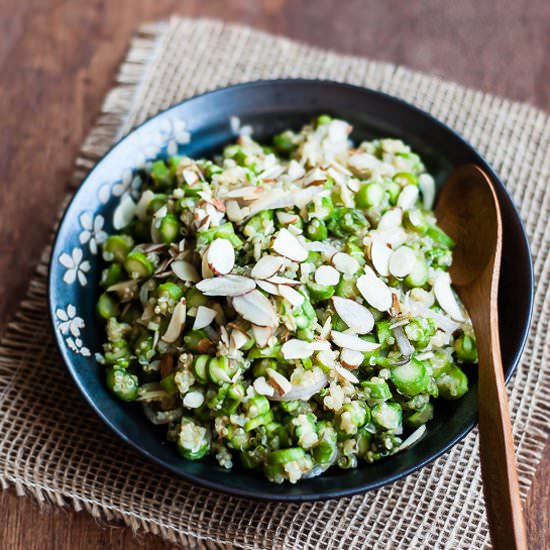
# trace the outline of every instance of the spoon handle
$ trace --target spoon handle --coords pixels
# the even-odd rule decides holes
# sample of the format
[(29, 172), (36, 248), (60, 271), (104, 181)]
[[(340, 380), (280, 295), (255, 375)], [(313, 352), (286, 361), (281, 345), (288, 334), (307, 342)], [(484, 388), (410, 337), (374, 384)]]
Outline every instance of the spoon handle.
[(490, 334), (478, 341), (479, 349), (479, 422), (480, 452), (484, 492), (492, 542), (495, 550), (527, 550), (527, 539), (514, 455), (514, 445), (501, 357), (495, 291), (489, 312), (489, 320)]

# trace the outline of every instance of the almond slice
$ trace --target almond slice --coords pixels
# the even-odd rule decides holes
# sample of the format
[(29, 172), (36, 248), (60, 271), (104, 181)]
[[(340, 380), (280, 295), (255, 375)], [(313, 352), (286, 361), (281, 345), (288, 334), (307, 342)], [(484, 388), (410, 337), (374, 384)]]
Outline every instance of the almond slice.
[(214, 275), (208, 264), (208, 259), (207, 254), (202, 255), (201, 266), (201, 270), (202, 278), (205, 279), (209, 279), (213, 277)]
[(419, 176), (419, 187), (423, 197), (423, 205), (425, 209), (431, 210), (432, 209), (435, 197), (435, 182), (432, 176), (426, 173)]
[(405, 439), (398, 449), (398, 451), (402, 451), (406, 449), (411, 446), (422, 438), (425, 433), (427, 429), (426, 425), (424, 424), (411, 433), (409, 437)]
[(281, 225), (285, 225), (286, 226), (294, 224), (298, 221), (299, 216), (295, 214), (288, 213), (283, 211), (284, 212), (277, 212), (276, 215), (278, 220)]
[(299, 359), (304, 359), (309, 357), (313, 354), (313, 350), (310, 342), (298, 339), (290, 339), (282, 345), (281, 351), (283, 356), (286, 360)]
[(155, 195), (151, 190), (147, 190), (142, 193), (140, 198), (137, 204), (135, 209), (135, 213), (136, 217), (142, 221), (146, 221), (148, 217), (147, 211), (151, 202), (155, 196)]
[(416, 263), (416, 255), (410, 247), (406, 246), (402, 246), (392, 253), (389, 262), (389, 270), (392, 275), (397, 278), (403, 278), (410, 274)]
[(277, 296), (279, 295), (279, 289), (277, 285), (271, 282), (259, 279), (256, 282), (257, 286), (269, 294)]
[(253, 200), (259, 197), (262, 192), (262, 188), (258, 186), (245, 186), (237, 189), (233, 189), (223, 194), (223, 199), (238, 199)]
[(299, 307), (303, 304), (304, 300), (304, 296), (299, 292), (294, 289), (290, 286), (286, 285), (279, 285), (278, 288), (279, 294), (294, 307)]
[(331, 346), (329, 341), (323, 338), (320, 338), (311, 342), (310, 343), (311, 347), (313, 351), (318, 351), (320, 352), (325, 351), (329, 351), (331, 350)]
[(224, 238), (216, 238), (210, 245), (206, 253), (208, 265), (212, 272), (216, 275), (224, 275), (230, 273), (234, 266), (235, 260), (235, 251), (230, 241)]
[(258, 279), (268, 279), (276, 275), (280, 271), (283, 266), (283, 260), (281, 257), (269, 255), (261, 257), (260, 259), (253, 268), (251, 272), (251, 277)]
[(279, 276), (275, 275), (277, 276), (270, 277), (267, 281), (273, 284), (279, 285), (292, 286), (296, 286), (300, 284), (300, 281)]
[(124, 193), (120, 199), (120, 201), (113, 214), (113, 226), (115, 230), (120, 230), (128, 226), (134, 217), (136, 210), (136, 204), (128, 193)]
[(277, 253), (294, 261), (301, 262), (306, 260), (308, 253), (307, 251), (293, 234), (285, 228), (282, 228), (279, 232), (272, 246), (272, 247)]
[(274, 387), (280, 396), (287, 394), (292, 390), (292, 384), (282, 375), (273, 369), (269, 367), (266, 371), (269, 377), (270, 382)]
[(351, 255), (346, 253), (338, 252), (332, 256), (331, 261), (332, 265), (340, 272), (344, 274), (351, 275), (355, 274), (360, 268), (359, 262)]
[(265, 347), (273, 334), (273, 327), (265, 327), (256, 325), (252, 325), (253, 336), (254, 336), (257, 345), (261, 348)]
[(320, 334), (320, 338), (325, 339), (330, 335), (330, 332), (332, 328), (332, 319), (329, 315), (324, 323), (321, 330)]
[(259, 395), (268, 396), (273, 396), (275, 392), (274, 387), (268, 384), (263, 376), (261, 376), (254, 381), (253, 386), (255, 390)]
[(335, 372), (343, 379), (352, 383), (352, 384), (356, 384), (359, 383), (359, 379), (349, 370), (340, 365), (336, 364), (334, 368)]
[(405, 211), (410, 209), (416, 202), (419, 196), (419, 189), (416, 185), (410, 184), (404, 187), (401, 192), (398, 198), (397, 206), (401, 208)]
[(248, 218), (264, 210), (270, 210), (290, 207), (294, 205), (294, 198), (292, 192), (279, 189), (271, 189), (267, 191), (264, 191), (262, 195), (249, 205), (249, 211)]
[(323, 253), (331, 257), (338, 253), (338, 249), (327, 243), (320, 241), (310, 241), (305, 244), (307, 250), (310, 251)]
[(200, 278), (199, 274), (196, 269), (191, 263), (184, 260), (175, 260), (170, 266), (173, 273), (180, 279), (187, 282), (198, 282)]
[(210, 325), (215, 318), (217, 314), (216, 310), (205, 306), (200, 305), (197, 310), (193, 326), (193, 330), (198, 330), (206, 327)]
[(248, 335), (239, 328), (233, 328), (231, 332), (230, 338), (230, 342), (236, 350), (240, 349), (247, 343), (249, 339)]
[(162, 337), (162, 340), (168, 343), (174, 343), (179, 337), (184, 327), (186, 319), (186, 301), (183, 297), (174, 308), (171, 318), (165, 333)]
[(238, 296), (251, 291), (255, 288), (256, 284), (254, 280), (249, 278), (237, 275), (225, 275), (217, 277), (203, 280), (196, 284), (196, 288), (204, 294), (208, 296)]
[(402, 220), (402, 212), (401, 208), (392, 208), (383, 214), (378, 223), (377, 229), (382, 230), (397, 228), (401, 226)]
[(250, 212), (249, 208), (245, 207), (241, 208), (237, 201), (231, 200), (226, 202), (226, 215), (229, 220), (233, 222), (238, 223), (242, 221), (249, 216)]
[(362, 339), (355, 335), (352, 335), (333, 330), (331, 332), (331, 338), (335, 345), (341, 348), (345, 348), (356, 351), (365, 352), (369, 352), (379, 348), (380, 344), (373, 343)]
[(204, 394), (199, 391), (191, 391), (186, 394), (182, 400), (184, 407), (191, 409), (199, 408), (204, 402)]
[(353, 369), (357, 368), (361, 365), (364, 360), (364, 355), (360, 351), (343, 348), (340, 354), (340, 361), (345, 368), (349, 369)]
[(464, 322), (465, 318), (463, 314), (461, 306), (459, 304), (451, 287), (451, 282), (450, 275), (446, 272), (441, 272), (436, 278), (434, 284), (434, 294), (439, 304), (446, 313), (454, 320), (460, 322)]
[(327, 265), (319, 266), (315, 272), (314, 278), (316, 283), (323, 286), (333, 286), (337, 285), (340, 279), (340, 274), (334, 267)]
[(331, 298), (334, 309), (336, 312), (348, 327), (358, 334), (367, 334), (374, 328), (374, 318), (371, 312), (364, 306), (353, 300), (335, 296)]
[(375, 239), (372, 243), (370, 251), (371, 261), (373, 265), (376, 270), (380, 275), (385, 277), (389, 276), (389, 260), (393, 253), (392, 249), (384, 243), (380, 241)]
[(239, 296), (235, 296), (233, 300), (233, 306), (238, 313), (245, 319), (256, 325), (263, 326), (276, 327), (278, 323), (278, 318), (275, 310), (269, 299), (258, 290), (253, 290), (245, 294)]
[(374, 271), (370, 267), (366, 266), (364, 268), (365, 274), (359, 277), (356, 282), (357, 287), (360, 293), (371, 306), (380, 311), (386, 311), (392, 306), (392, 293), (387, 285), (375, 275)]

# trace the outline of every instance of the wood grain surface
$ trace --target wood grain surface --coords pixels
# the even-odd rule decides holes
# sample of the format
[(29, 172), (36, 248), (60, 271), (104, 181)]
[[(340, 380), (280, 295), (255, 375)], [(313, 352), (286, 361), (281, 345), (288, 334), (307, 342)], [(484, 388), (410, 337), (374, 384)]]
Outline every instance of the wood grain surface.
[[(37, 258), (46, 242), (81, 142), (92, 125), (105, 93), (110, 87), (118, 64), (122, 61), (132, 32), (140, 23), (177, 13), (195, 16), (207, 16), (245, 23), (319, 46), (398, 63), (514, 99), (530, 102), (550, 112), (550, 1), (546, 0), (463, 0), (459, 2), (380, 0), (184, 0), (0, 0), (0, 297), (0, 332), (16, 309), (31, 276)], [(29, 498), (17, 498), (11, 490), (0, 495), (0, 548), (23, 550), (77, 550), (137, 548), (166, 549), (173, 547), (152, 536), (138, 537), (121, 525), (101, 525), (86, 514), (52, 507), (42, 510)], [(530, 546), (534, 549), (550, 548), (550, 443), (528, 496), (527, 513)]]

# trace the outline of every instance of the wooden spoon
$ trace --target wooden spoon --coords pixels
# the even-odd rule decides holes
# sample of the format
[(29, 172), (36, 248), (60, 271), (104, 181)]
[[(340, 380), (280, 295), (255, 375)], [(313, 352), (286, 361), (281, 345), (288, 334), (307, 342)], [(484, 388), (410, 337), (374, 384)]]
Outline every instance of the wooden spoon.
[(496, 194), (491, 179), (476, 165), (465, 165), (454, 172), (444, 186), (439, 196), (436, 211), (438, 223), (456, 242), (453, 263), (450, 271), (453, 284), (468, 310), (473, 323), (477, 339), (479, 362), (479, 427), (481, 463), (485, 498), (492, 541), (495, 549), (527, 549), (526, 534), (514, 457), (514, 447), (500, 349), (497, 299), (502, 247), (502, 222)]

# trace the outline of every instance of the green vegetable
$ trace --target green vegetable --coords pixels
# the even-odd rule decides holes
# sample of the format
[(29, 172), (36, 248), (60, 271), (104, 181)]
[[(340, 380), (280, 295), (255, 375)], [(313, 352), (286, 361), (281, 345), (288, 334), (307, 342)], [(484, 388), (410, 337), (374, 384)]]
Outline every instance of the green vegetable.
[(181, 224), (174, 214), (167, 213), (161, 220), (159, 228), (159, 233), (162, 240), (165, 244), (168, 244), (175, 241), (179, 239), (180, 235), (181, 228)]
[(427, 390), (430, 379), (429, 374), (423, 362), (419, 361), (415, 359), (411, 359), (407, 364), (401, 366), (395, 367), (391, 369), (391, 380), (400, 393), (408, 395), (416, 395)]
[(356, 207), (365, 209), (378, 206), (384, 201), (385, 191), (383, 186), (376, 182), (371, 182), (373, 183), (364, 184), (360, 187), (355, 197), (355, 201)]
[(462, 370), (457, 366), (453, 366), (438, 377), (436, 381), (439, 392), (439, 396), (444, 399), (451, 400), (457, 399), (463, 396), (468, 390), (468, 379)]
[(459, 363), (477, 363), (478, 359), (478, 354), (475, 339), (471, 336), (463, 333), (455, 340), (454, 345), (454, 349), (456, 358)]
[(319, 219), (315, 218), (306, 226), (306, 235), (309, 239), (321, 241), (326, 239), (328, 235), (328, 231), (326, 226), (324, 222)]
[(99, 298), (97, 304), (97, 311), (100, 316), (105, 319), (109, 319), (111, 317), (115, 317), (118, 315), (119, 309), (117, 302), (107, 293), (102, 293)]
[(133, 239), (127, 235), (112, 235), (107, 238), (103, 245), (103, 258), (107, 261), (114, 261), (120, 263), (124, 262), (128, 254), (133, 247)]
[(134, 250), (128, 254), (124, 262), (124, 267), (131, 279), (136, 279), (149, 277), (153, 274), (154, 268), (152, 262), (148, 259), (146, 255), (141, 252)]
[(114, 367), (109, 367), (106, 372), (106, 383), (109, 390), (117, 397), (123, 401), (134, 401), (137, 397), (139, 388), (138, 377), (125, 371)]

